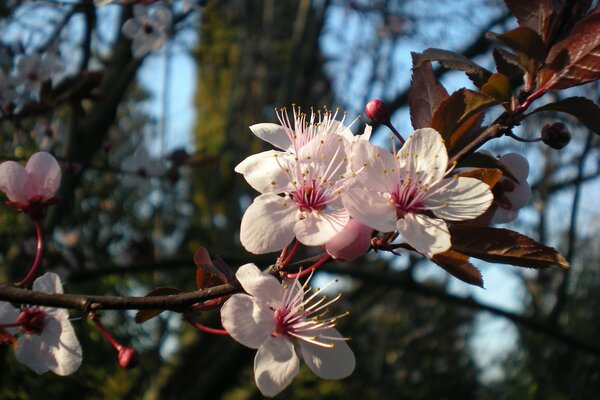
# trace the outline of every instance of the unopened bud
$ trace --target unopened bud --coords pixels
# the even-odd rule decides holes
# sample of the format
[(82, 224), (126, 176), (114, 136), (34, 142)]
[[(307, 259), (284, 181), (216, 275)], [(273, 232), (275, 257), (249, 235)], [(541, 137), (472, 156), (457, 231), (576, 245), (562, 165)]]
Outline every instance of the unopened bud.
[(126, 369), (130, 369), (134, 368), (138, 365), (140, 361), (138, 352), (133, 348), (124, 346), (119, 349), (118, 354), (118, 362), (119, 366)]
[(390, 113), (386, 103), (379, 99), (375, 99), (368, 102), (365, 108), (365, 113), (369, 119), (374, 122), (387, 125), (390, 121)]
[(341, 261), (352, 261), (364, 254), (369, 250), (371, 243), (371, 236), (373, 229), (360, 223), (354, 219), (350, 219), (342, 231), (340, 232), (324, 245), (325, 250), (335, 259)]
[(559, 150), (567, 146), (570, 141), (571, 137), (570, 133), (567, 127), (563, 123), (557, 122), (550, 124), (546, 124), (542, 129), (542, 140), (545, 144), (554, 149)]

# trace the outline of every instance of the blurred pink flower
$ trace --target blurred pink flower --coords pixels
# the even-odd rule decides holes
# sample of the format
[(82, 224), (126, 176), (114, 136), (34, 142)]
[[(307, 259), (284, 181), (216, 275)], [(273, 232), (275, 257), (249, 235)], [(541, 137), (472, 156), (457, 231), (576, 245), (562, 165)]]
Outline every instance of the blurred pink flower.
[(527, 159), (519, 154), (515, 153), (508, 153), (499, 157), (499, 161), (507, 167), (507, 169), (520, 181), (518, 183), (507, 177), (503, 176), (494, 188), (495, 204), (497, 205), (491, 223), (505, 223), (510, 222), (516, 219), (520, 209), (527, 205), (531, 198), (532, 194), (530, 186), (527, 181), (529, 170), (529, 165)]
[(140, 4), (136, 4), (133, 9), (134, 17), (126, 21), (122, 27), (122, 31), (125, 36), (132, 40), (132, 52), (134, 57), (141, 58), (150, 52), (159, 50), (167, 40), (167, 37), (171, 15), (170, 11), (161, 7), (156, 8), (150, 12), (148, 7)]

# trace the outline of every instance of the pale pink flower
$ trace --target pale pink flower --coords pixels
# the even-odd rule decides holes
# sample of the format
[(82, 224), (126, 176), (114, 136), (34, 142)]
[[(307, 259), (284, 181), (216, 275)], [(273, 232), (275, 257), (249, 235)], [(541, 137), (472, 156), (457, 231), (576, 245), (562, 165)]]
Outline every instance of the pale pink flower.
[(50, 79), (55, 68), (55, 64), (52, 62), (47, 62), (40, 54), (35, 53), (22, 56), (17, 60), (16, 69), (17, 75), (15, 79), (18, 84), (22, 84), (25, 89), (30, 92), (34, 97), (38, 95), (42, 84)]
[(342, 261), (352, 261), (364, 254), (369, 250), (371, 243), (371, 237), (373, 229), (366, 225), (362, 224), (355, 219), (351, 218), (346, 225), (343, 230), (325, 244), (323, 249), (335, 259)]
[(499, 158), (499, 161), (504, 164), (507, 168), (519, 181), (518, 183), (504, 175), (494, 188), (495, 205), (497, 205), (492, 218), (492, 223), (505, 223), (510, 222), (516, 219), (520, 209), (527, 205), (531, 198), (532, 194), (530, 186), (527, 181), (529, 170), (529, 165), (527, 159), (516, 153), (508, 153)]
[(150, 52), (159, 50), (167, 40), (171, 14), (169, 10), (161, 7), (155, 8), (151, 11), (145, 5), (137, 4), (133, 7), (134, 17), (126, 21), (122, 27), (122, 31), (125, 36), (132, 40), (132, 52), (134, 57), (141, 58)]
[(0, 109), (7, 105), (15, 102), (18, 96), (15, 87), (15, 83), (14, 79), (7, 76), (0, 67)]
[(246, 264), (237, 271), (236, 276), (243, 288), (249, 294), (236, 294), (227, 300), (221, 310), (221, 318), (223, 326), (235, 340), (248, 347), (258, 349), (254, 362), (255, 381), (262, 395), (273, 397), (290, 384), (299, 371), (300, 356), (317, 376), (324, 379), (341, 379), (350, 375), (355, 367), (355, 357), (345, 340), (334, 327), (337, 317), (324, 318), (323, 312), (331, 304), (339, 299), (339, 295), (330, 301), (324, 297), (316, 299), (319, 289), (305, 298), (312, 289), (307, 288), (308, 280), (303, 286), (297, 279), (281, 283), (273, 276), (263, 273), (253, 264)]
[(460, 177), (446, 178), (448, 171), (448, 155), (442, 138), (438, 132), (430, 128), (423, 128), (413, 133), (396, 155), (384, 149), (365, 142), (360, 142), (355, 145), (351, 156), (352, 165), (356, 175), (354, 179), (348, 181), (348, 190), (343, 193), (343, 202), (353, 218), (381, 232), (398, 231), (404, 240), (417, 251), (429, 257), (447, 250), (451, 247), (451, 239), (446, 221), (461, 221), (475, 218), (484, 213), (493, 201), (493, 197), (488, 185), (474, 178)]
[(53, 156), (45, 152), (37, 152), (30, 157), (25, 167), (14, 161), (6, 161), (0, 164), (0, 189), (7, 195), (10, 205), (18, 209), (26, 211), (34, 204), (39, 204), (44, 205), (53, 202), (61, 181), (61, 172), (59, 164)]
[[(14, 308), (8, 303), (0, 302), (0, 325), (20, 325), (16, 327), (5, 327), (4, 329), (16, 337), (17, 341), (15, 352), (16, 359), (38, 373), (44, 373), (50, 370), (61, 376), (73, 374), (82, 363), (82, 351), (70, 321), (67, 310), (48, 307), (34, 307), (24, 306), (19, 309)], [(33, 281), (33, 290), (51, 293), (63, 293), (62, 285), (59, 276), (53, 273), (47, 273)]]
[[(278, 170), (278, 174), (265, 174), (262, 178), (263, 182), (254, 186), (264, 192), (255, 199), (243, 216), (240, 231), (240, 239), (242, 244), (248, 251), (259, 254), (282, 250), (295, 237), (302, 243), (309, 246), (316, 246), (324, 244), (342, 230), (349, 218), (349, 214), (342, 204), (340, 195), (344, 180), (347, 178), (348, 168), (345, 139), (337, 134), (315, 138), (307, 144), (302, 146), (294, 157), (283, 157), (276, 153), (271, 156), (275, 159), (272, 166)], [(252, 179), (258, 179), (259, 175), (255, 174)]]

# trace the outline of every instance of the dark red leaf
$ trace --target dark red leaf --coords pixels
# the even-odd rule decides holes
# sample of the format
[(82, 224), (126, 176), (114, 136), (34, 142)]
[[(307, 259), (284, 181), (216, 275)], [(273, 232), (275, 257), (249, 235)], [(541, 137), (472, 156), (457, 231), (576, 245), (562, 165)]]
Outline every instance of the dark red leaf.
[(507, 102), (511, 100), (512, 94), (511, 85), (508, 77), (501, 73), (495, 73), (491, 75), (487, 83), (481, 87), (481, 92), (487, 95), (496, 99), (501, 102)]
[(419, 58), (418, 63), (415, 60), (414, 64), (417, 65), (425, 61), (437, 61), (446, 68), (465, 72), (471, 81), (478, 87), (480, 87), (486, 83), (492, 73), (461, 54), (446, 50), (433, 48), (429, 48), (422, 53)]
[(569, 267), (568, 261), (555, 249), (541, 244), (526, 236), (508, 229), (454, 225), (450, 229), (452, 240), (452, 249), (461, 253), (490, 262), (534, 268), (547, 268), (553, 265), (557, 265), (563, 268)]
[(420, 53), (412, 53), (413, 64), (411, 86), (408, 93), (408, 97), (411, 121), (414, 129), (430, 127), (433, 114), (441, 102), (448, 97), (448, 93), (435, 76), (430, 61), (424, 61), (419, 64)]
[(557, 111), (567, 113), (579, 119), (584, 125), (597, 134), (600, 134), (600, 107), (591, 100), (583, 97), (571, 97), (556, 102), (547, 104), (534, 110), (532, 113), (535, 113), (545, 111)]
[(483, 279), (480, 271), (468, 262), (469, 256), (463, 254), (453, 250), (449, 250), (445, 252), (436, 254), (432, 257), (432, 261), (434, 262), (456, 278), (461, 280), (464, 282), (483, 288)]
[[(157, 316), (165, 310), (139, 310), (136, 314), (134, 319), (136, 323), (140, 324), (148, 320)], [(145, 297), (152, 296), (156, 296), (177, 295), (183, 292), (179, 289), (167, 287), (162, 287), (151, 290)]]
[(541, 36), (545, 41), (548, 39), (547, 35), (548, 27), (553, 10), (552, 0), (504, 0), (511, 13), (517, 18), (519, 25), (531, 28)]
[(524, 70), (520, 67), (518, 57), (514, 54), (507, 51), (503, 49), (498, 48), (494, 48), (493, 52), (493, 56), (496, 64), (497, 71), (507, 76), (512, 86), (516, 87), (523, 83)]
[(490, 155), (483, 153), (476, 152), (471, 154), (463, 159), (458, 163), (457, 168), (465, 168), (469, 167), (482, 168), (492, 168), (501, 170), (504, 175), (519, 183), (519, 181), (511, 172), (507, 167), (496, 158)]

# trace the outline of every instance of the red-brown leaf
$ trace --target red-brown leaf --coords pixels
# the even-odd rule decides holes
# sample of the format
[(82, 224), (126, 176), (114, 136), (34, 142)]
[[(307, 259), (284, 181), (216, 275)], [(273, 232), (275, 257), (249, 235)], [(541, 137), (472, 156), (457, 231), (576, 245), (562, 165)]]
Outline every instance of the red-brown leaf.
[(483, 288), (483, 279), (480, 271), (468, 262), (469, 256), (466, 255), (453, 250), (448, 250), (448, 251), (434, 255), (431, 260), (434, 262), (456, 278), (461, 280), (464, 282)]
[(508, 77), (501, 73), (495, 73), (491, 75), (487, 83), (481, 87), (481, 92), (502, 102), (507, 102), (511, 100), (512, 93), (511, 89), (511, 85)]
[(491, 72), (477, 64), (468, 58), (461, 54), (446, 50), (433, 48), (428, 48), (420, 56), (418, 61), (413, 62), (416, 65), (425, 61), (437, 61), (446, 68), (465, 72), (471, 81), (478, 87), (480, 87), (487, 82)]
[(448, 93), (435, 76), (430, 61), (419, 62), (420, 53), (412, 53), (413, 64), (411, 86), (408, 93), (408, 97), (411, 121), (414, 129), (430, 127), (433, 114), (441, 102), (448, 97)]
[(520, 26), (525, 26), (530, 28), (537, 32), (545, 41), (547, 38), (548, 27), (553, 10), (552, 0), (504, 0), (507, 6), (511, 12), (517, 19)]
[[(140, 324), (148, 320), (157, 316), (165, 310), (139, 310), (136, 314), (134, 319), (136, 323)], [(179, 289), (167, 287), (162, 287), (151, 290), (145, 297), (152, 296), (158, 296), (175, 295), (183, 292)]]
[(547, 268), (553, 265), (557, 265), (563, 268), (569, 267), (568, 261), (555, 249), (541, 244), (526, 236), (508, 229), (454, 225), (450, 229), (452, 240), (452, 249), (472, 257), (495, 263), (507, 264), (532, 268)]
[(567, 113), (577, 118), (592, 131), (600, 135), (600, 107), (591, 100), (583, 97), (571, 97), (556, 102), (550, 103), (538, 108), (531, 113), (535, 113), (545, 111), (557, 111)]

